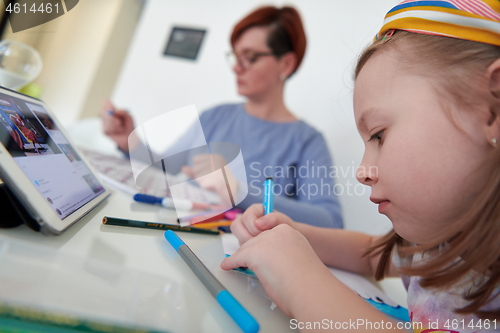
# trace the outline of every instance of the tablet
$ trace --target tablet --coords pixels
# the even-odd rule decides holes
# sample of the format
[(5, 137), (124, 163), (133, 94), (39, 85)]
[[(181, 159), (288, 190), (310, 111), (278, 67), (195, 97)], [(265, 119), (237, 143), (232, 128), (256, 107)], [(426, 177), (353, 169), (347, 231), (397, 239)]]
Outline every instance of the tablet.
[(81, 157), (56, 119), (49, 111), (45, 104), (37, 99), (0, 87), (0, 177), (33, 219), (39, 226), (40, 231), (46, 234), (60, 234), (80, 219), (99, 204), (109, 195), (109, 191), (104, 187), (91, 169)]

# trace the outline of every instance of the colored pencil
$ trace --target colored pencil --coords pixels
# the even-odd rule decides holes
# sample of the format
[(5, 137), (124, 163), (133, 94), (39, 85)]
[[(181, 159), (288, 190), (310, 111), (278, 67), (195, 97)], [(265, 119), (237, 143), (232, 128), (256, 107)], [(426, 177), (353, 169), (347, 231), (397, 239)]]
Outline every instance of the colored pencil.
[(106, 225), (122, 226), (126, 227), (143, 228), (149, 229), (168, 230), (206, 234), (218, 235), (221, 232), (218, 230), (204, 229), (193, 227), (182, 227), (178, 225), (174, 225), (161, 223), (157, 223), (117, 218), (105, 216), (101, 222)]

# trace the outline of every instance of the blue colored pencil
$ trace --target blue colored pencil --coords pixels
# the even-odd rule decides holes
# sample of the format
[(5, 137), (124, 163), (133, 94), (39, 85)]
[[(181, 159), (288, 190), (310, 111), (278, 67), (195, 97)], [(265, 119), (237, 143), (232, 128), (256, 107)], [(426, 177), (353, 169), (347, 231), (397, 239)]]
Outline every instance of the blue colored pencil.
[(165, 233), (165, 237), (171, 245), (215, 298), (224, 309), (245, 333), (255, 333), (259, 331), (259, 325), (255, 319), (246, 310), (227, 290), (215, 277), (184, 242), (171, 230), (167, 230)]

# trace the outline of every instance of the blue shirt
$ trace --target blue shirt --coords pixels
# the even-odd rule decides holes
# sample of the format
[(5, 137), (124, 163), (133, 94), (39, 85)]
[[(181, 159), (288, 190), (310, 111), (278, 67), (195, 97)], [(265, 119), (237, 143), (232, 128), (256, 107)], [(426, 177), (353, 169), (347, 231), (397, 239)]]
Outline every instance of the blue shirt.
[(343, 224), (340, 206), (334, 189), (334, 180), (331, 176), (333, 163), (325, 141), (321, 133), (302, 121), (279, 123), (267, 121), (249, 115), (245, 110), (243, 104), (228, 104), (215, 107), (204, 112), (200, 117), (201, 123), (207, 142), (232, 142), (241, 148), (246, 170), (249, 194), (238, 206), (244, 209), (255, 203), (262, 203), (263, 180), (268, 177), (273, 177), (275, 183), (274, 190), (275, 195), (274, 204), (274, 209), (290, 216), (293, 220), (317, 226), (326, 227), (342, 228)]
[[(274, 208), (296, 221), (322, 227), (343, 228), (343, 223), (340, 206), (336, 195), (332, 159), (322, 134), (303, 121), (297, 121), (281, 123), (263, 120), (252, 116), (245, 111), (244, 104), (227, 104), (215, 107), (202, 113), (200, 117), (201, 126), (207, 143), (220, 142), (230, 142), (240, 147), (245, 167), (248, 186), (248, 195), (236, 206), (245, 209), (255, 203), (262, 203), (264, 180), (268, 177), (274, 177)], [(191, 165), (193, 155), (208, 153), (207, 146), (189, 150), (189, 142), (200, 142), (199, 133), (194, 126), (174, 144), (175, 150), (181, 152), (169, 157), (166, 166), (167, 171), (173, 174), (179, 173), (183, 165)], [(226, 162), (234, 159), (226, 156)], [(165, 153), (161, 156), (169, 156), (172, 154)]]

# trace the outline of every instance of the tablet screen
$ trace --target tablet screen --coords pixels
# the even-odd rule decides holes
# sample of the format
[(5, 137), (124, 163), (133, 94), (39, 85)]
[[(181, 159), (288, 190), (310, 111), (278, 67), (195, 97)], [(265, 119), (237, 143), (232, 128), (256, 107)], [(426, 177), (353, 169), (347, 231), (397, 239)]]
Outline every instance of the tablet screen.
[(98, 196), (105, 192), (104, 188), (82, 160), (63, 134), (57, 127), (41, 103), (37, 105), (36, 101), (26, 101), (20, 98), (0, 93), (0, 141), (4, 146), (33, 185), (43, 197), (61, 220), (68, 216)]

